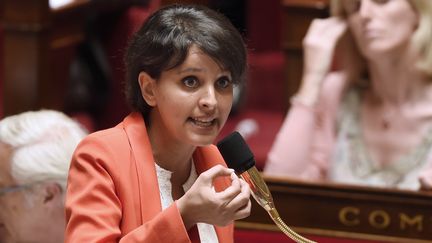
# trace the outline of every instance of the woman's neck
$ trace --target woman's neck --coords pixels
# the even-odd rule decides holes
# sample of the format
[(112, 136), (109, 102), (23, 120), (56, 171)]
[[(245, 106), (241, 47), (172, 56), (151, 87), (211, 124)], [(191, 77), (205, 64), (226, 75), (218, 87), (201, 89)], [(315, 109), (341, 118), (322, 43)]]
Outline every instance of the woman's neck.
[(362, 113), (363, 123), (373, 124), (380, 130), (384, 131), (398, 129), (403, 130), (421, 124), (431, 113), (430, 102), (432, 102), (432, 81), (419, 71), (415, 66), (417, 59), (413, 58), (413, 55), (403, 55), (399, 58), (377, 57), (368, 63), (369, 70), (370, 88), (364, 94), (364, 100)]
[(369, 62), (369, 71), (371, 86), (371, 91), (372, 97), (376, 98), (378, 102), (389, 105), (395, 106), (399, 106), (408, 102), (412, 102), (420, 96), (424, 94), (425, 87), (430, 85), (430, 81), (425, 78), (415, 67), (415, 58), (413, 58), (408, 55), (403, 55), (402, 57), (396, 58), (378, 58)]
[(149, 138), (152, 148), (153, 155), (156, 163), (161, 167), (173, 173), (171, 179), (172, 183), (178, 184), (182, 185), (188, 178), (190, 174), (191, 165), (192, 161), (192, 155), (196, 148), (196, 147), (177, 140), (171, 136), (168, 131), (160, 126), (161, 122), (157, 122), (153, 120), (151, 123), (152, 125), (147, 127)]

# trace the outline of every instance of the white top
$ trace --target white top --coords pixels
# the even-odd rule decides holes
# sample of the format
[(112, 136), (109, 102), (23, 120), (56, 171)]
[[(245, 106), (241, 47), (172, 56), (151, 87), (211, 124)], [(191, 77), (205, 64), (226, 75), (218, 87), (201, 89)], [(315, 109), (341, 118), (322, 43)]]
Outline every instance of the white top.
[(329, 175), (332, 180), (341, 182), (386, 187), (394, 187), (402, 189), (408, 189), (417, 190), (421, 187), (417, 176), (426, 168), (428, 161), (431, 161), (432, 155), (432, 128), (425, 134), (423, 140), (420, 145), (400, 159), (384, 166), (371, 159), (369, 155), (361, 133), (359, 121), (360, 121), (360, 101), (361, 95), (359, 89), (353, 89), (347, 95), (339, 120), (339, 128), (338, 137), (335, 150), (333, 156), (333, 161)]
[[(159, 188), (161, 201), (163, 210), (170, 206), (174, 201), (172, 195), (172, 185), (170, 180), (171, 178), (172, 172), (164, 169), (155, 163)], [(197, 223), (197, 226), (201, 243), (217, 243), (218, 241), (217, 235), (215, 230), (213, 226), (205, 223)], [(183, 189), (185, 192), (189, 190), (198, 177), (197, 173), (195, 169), (194, 163), (192, 163), (191, 169), (189, 177), (183, 186)]]

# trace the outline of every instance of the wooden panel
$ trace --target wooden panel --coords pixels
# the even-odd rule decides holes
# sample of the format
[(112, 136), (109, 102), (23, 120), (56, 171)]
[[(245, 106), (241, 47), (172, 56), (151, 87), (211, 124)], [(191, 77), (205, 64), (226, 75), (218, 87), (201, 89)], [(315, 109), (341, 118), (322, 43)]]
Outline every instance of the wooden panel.
[[(303, 234), (393, 242), (432, 242), (432, 193), (385, 189), (335, 184), (317, 184), (275, 177), (265, 177), (274, 199), (276, 206), (284, 222), (298, 232)], [(236, 227), (244, 229), (278, 230), (264, 210), (254, 202), (251, 216), (236, 223)]]
[[(63, 108), (65, 90), (67, 86), (68, 68), (75, 53), (75, 47), (85, 40), (86, 17), (103, 12), (118, 12), (133, 4), (145, 5), (146, 1), (129, 0), (103, 1), (75, 0), (59, 8), (53, 9), (49, 8), (49, 0), (2, 0), (1, 14), (0, 14), (4, 37), (3, 46), (4, 53), (3, 58), (3, 97), (4, 115), (6, 116), (33, 109), (48, 108), (62, 110)], [(53, 59), (58, 56), (62, 59)]]
[(286, 63), (285, 70), (285, 89), (286, 93), (283, 97), (287, 97), (286, 106), (289, 107), (289, 99), (298, 89), (302, 76), (303, 57), (302, 41), (306, 33), (311, 21), (315, 18), (321, 18), (328, 17), (329, 7), (329, 0), (282, 0), (283, 12), (282, 35), (282, 47), (284, 51)]
[(4, 65), (3, 102), (5, 115), (16, 113), (11, 111), (21, 111), (33, 108), (33, 104), (38, 103), (38, 80), (42, 80), (47, 79), (44, 71), (48, 66), (46, 62), (42, 62), (45, 58), (47, 47), (46, 43), (48, 42), (47, 31), (49, 27), (48, 22), (48, 0), (39, 0), (37, 1), (27, 0), (21, 1), (3, 1), (3, 16), (4, 52)]

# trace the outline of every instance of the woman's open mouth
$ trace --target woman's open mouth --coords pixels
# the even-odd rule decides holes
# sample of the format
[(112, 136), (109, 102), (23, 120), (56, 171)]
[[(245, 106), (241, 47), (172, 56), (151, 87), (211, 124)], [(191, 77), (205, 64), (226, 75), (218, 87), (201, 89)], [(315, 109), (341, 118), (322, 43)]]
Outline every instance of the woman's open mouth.
[(216, 119), (212, 118), (189, 118), (190, 121), (195, 125), (201, 127), (210, 127), (216, 124)]

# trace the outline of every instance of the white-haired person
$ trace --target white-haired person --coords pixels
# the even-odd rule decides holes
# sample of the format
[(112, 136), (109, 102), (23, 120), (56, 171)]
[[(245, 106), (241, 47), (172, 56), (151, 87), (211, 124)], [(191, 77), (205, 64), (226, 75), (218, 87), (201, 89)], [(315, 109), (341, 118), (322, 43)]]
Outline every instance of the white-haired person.
[[(303, 42), (305, 57), (303, 78), (300, 89), (292, 99), (292, 106), (269, 154), (265, 172), (269, 174), (286, 175), (316, 181), (328, 180), (332, 181), (386, 187), (409, 189), (432, 189), (432, 12), (432, 0), (331, 0), (332, 17), (328, 19), (318, 19), (313, 21)], [(332, 60), (335, 52), (337, 68), (332, 67)]]
[(73, 152), (77, 145), (87, 133), (80, 124), (61, 112), (50, 110), (42, 110), (38, 111), (30, 111), (4, 118), (0, 122), (0, 242), (6, 242), (59, 243), (64, 241), (65, 218), (64, 207), (65, 190), (69, 166)]

